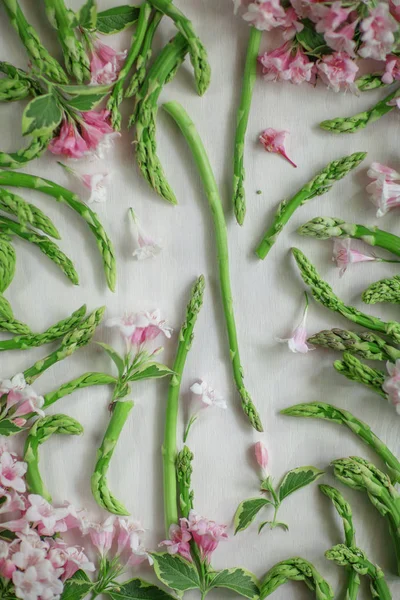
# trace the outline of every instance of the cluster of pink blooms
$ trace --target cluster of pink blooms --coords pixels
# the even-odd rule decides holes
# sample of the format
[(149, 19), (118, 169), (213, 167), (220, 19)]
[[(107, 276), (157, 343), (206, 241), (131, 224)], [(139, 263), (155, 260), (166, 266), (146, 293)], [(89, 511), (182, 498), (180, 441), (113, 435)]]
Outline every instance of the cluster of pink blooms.
[(26, 383), (24, 375), (21, 373), (16, 375), (11, 379), (0, 380), (0, 420), (9, 419), (18, 427), (24, 427), (27, 421), (26, 416), (34, 413), (44, 417), (42, 409), (44, 402), (44, 398), (38, 395), (32, 387)]
[(389, 375), (382, 386), (383, 390), (387, 393), (389, 400), (395, 408), (396, 412), (400, 415), (400, 360), (396, 360), (395, 364), (388, 362), (386, 366)]
[(190, 543), (193, 540), (199, 549), (202, 561), (209, 563), (212, 555), (218, 546), (219, 542), (226, 540), (228, 538), (225, 525), (220, 525), (215, 522), (200, 516), (194, 510), (190, 510), (188, 519), (184, 518), (180, 519), (180, 525), (174, 524), (170, 526), (169, 533), (170, 539), (164, 541), (159, 545), (166, 548), (168, 553), (172, 555), (178, 554), (188, 561), (192, 562)]
[[(243, 17), (248, 23), (260, 30), (267, 31), (278, 29), (282, 31), (284, 44), (274, 50), (264, 53), (259, 59), (265, 78), (270, 81), (287, 81), (297, 84), (305, 82), (314, 83), (317, 77), (335, 91), (346, 90), (356, 91), (355, 77), (359, 69), (356, 58), (369, 58), (382, 62), (383, 83), (391, 83), (400, 76), (400, 58), (393, 53), (395, 45), (395, 33), (399, 30), (400, 14), (400, 0), (392, 0), (369, 5), (368, 9), (365, 1), (355, 2), (350, 6), (338, 0), (328, 4), (317, 0), (291, 0), (283, 5), (279, 0), (234, 0), (236, 10), (240, 9)], [(322, 43), (312, 54), (306, 45), (302, 45), (302, 33), (305, 27), (312, 27), (315, 33), (323, 36)]]
[(170, 339), (173, 331), (174, 330), (167, 325), (165, 320), (161, 318), (160, 310), (158, 309), (151, 312), (145, 311), (137, 313), (126, 314), (122, 317), (111, 318), (105, 323), (109, 327), (117, 327), (130, 349), (133, 346), (139, 347), (148, 342), (153, 340), (161, 334)]

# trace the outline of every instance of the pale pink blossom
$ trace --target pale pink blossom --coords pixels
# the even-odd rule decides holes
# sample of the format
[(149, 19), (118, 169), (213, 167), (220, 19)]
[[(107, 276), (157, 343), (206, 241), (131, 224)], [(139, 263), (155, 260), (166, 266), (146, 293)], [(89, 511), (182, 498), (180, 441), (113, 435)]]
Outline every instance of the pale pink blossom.
[(81, 158), (89, 152), (89, 148), (87, 142), (83, 138), (79, 132), (76, 123), (66, 118), (64, 118), (58, 135), (51, 140), (47, 148), (55, 155), (61, 155), (76, 159)]
[(117, 327), (128, 345), (139, 345), (143, 343), (144, 333), (149, 324), (149, 322), (144, 312), (134, 313), (126, 314), (122, 317), (114, 317), (106, 321), (106, 327)]
[(300, 22), (297, 14), (293, 7), (288, 7), (285, 12), (285, 17), (281, 21), (281, 26), (283, 29), (282, 37), (286, 41), (290, 40), (295, 37), (296, 34), (300, 32), (304, 29), (304, 25)]
[(27, 422), (27, 420), (23, 418), (19, 417), (18, 418), (12, 419), (12, 421), (16, 426), (20, 428), (24, 427)]
[(243, 15), (243, 18), (253, 26), (258, 29), (264, 31), (269, 31), (281, 25), (281, 19), (285, 19), (285, 12), (279, 1), (281, 0), (266, 0), (268, 1), (252, 2), (248, 5), (247, 10)]
[(36, 494), (31, 494), (28, 496), (29, 506), (26, 512), (26, 517), (29, 521), (34, 523), (38, 528), (39, 533), (42, 535), (52, 536), (57, 532), (61, 532), (66, 531), (67, 528), (63, 520), (68, 516), (68, 508), (55, 508), (41, 496)]
[(90, 190), (90, 195), (87, 201), (90, 204), (94, 202), (100, 203), (104, 203), (107, 199), (107, 188), (109, 184), (111, 178), (109, 173), (96, 173), (92, 174), (82, 174), (81, 179), (84, 186)]
[(315, 348), (307, 342), (307, 336), (306, 323), (308, 311), (308, 297), (305, 293), (306, 301), (306, 305), (304, 311), (302, 320), (293, 332), (291, 337), (282, 339), (278, 337), (278, 341), (283, 342), (287, 342), (290, 350), (295, 353), (306, 353)]
[(91, 541), (102, 557), (105, 557), (111, 549), (113, 543), (115, 531), (115, 517), (112, 516), (107, 518), (102, 524), (94, 523), (89, 525), (87, 533), (89, 534)]
[(215, 406), (224, 409), (228, 408), (226, 402), (219, 393), (212, 388), (206, 381), (202, 380), (196, 382), (190, 387), (190, 391), (206, 406)]
[(26, 501), (24, 495), (17, 492), (13, 489), (7, 490), (4, 488), (0, 487), (0, 498), (1, 502), (0, 507), (0, 514), (2, 514), (10, 512), (21, 511), (25, 510), (26, 506)]
[(9, 559), (0, 559), (0, 577), (2, 577), (6, 579), (12, 579), (13, 574), (16, 570), (17, 569), (13, 562)]
[(24, 476), (27, 470), (27, 466), (24, 462), (16, 460), (9, 452), (5, 451), (0, 456), (0, 485), (7, 489), (12, 489), (17, 492), (22, 493), (26, 491), (26, 485), (24, 480)]
[(160, 253), (162, 249), (160, 245), (144, 231), (136, 214), (132, 208), (129, 211), (132, 218), (133, 230), (134, 251), (133, 251), (132, 255), (139, 260), (141, 260), (154, 257)]
[(333, 240), (333, 255), (332, 259), (340, 269), (339, 275), (342, 277), (350, 264), (361, 262), (372, 261), (376, 260), (376, 258), (372, 256), (366, 255), (359, 251), (351, 248), (351, 239), (347, 238), (344, 239), (338, 238)]
[(257, 58), (262, 66), (262, 71), (264, 78), (268, 81), (278, 81), (282, 80), (282, 73), (287, 69), (291, 59), (292, 47), (291, 43), (287, 42), (285, 44), (269, 52), (266, 52)]
[(264, 473), (267, 471), (269, 460), (269, 456), (268, 451), (266, 447), (263, 443), (264, 442), (258, 441), (260, 442), (255, 443), (254, 448), (255, 455), (258, 465), (260, 466)]
[(140, 540), (140, 534), (144, 533), (144, 529), (139, 522), (119, 517), (116, 521), (117, 541), (117, 554), (120, 555), (128, 548), (136, 547), (139, 545), (137, 540)]
[(306, 82), (310, 83), (314, 81), (315, 77), (315, 65), (306, 55), (302, 49), (298, 47), (295, 54), (291, 58), (287, 67), (281, 74), (281, 79), (297, 85)]
[(334, 50), (345, 53), (351, 57), (355, 57), (355, 52), (356, 42), (354, 41), (355, 31), (358, 22), (357, 20), (346, 24), (338, 30), (329, 30), (324, 33), (324, 37), (328, 45)]
[(386, 84), (392, 84), (396, 80), (400, 80), (400, 58), (395, 55), (388, 55), (386, 57), (385, 72), (382, 77), (382, 82)]
[(328, 31), (335, 31), (346, 21), (353, 8), (344, 8), (341, 1), (335, 1), (330, 6), (328, 5), (317, 3), (313, 4), (311, 11), (311, 19), (316, 22), (315, 28), (317, 32), (324, 33)]
[(210, 562), (211, 556), (217, 547), (220, 541), (224, 541), (228, 538), (225, 525), (220, 525), (215, 522), (200, 516), (192, 509), (189, 514), (188, 524), (188, 529), (200, 550), (201, 556), (203, 560)]
[(394, 33), (398, 30), (398, 25), (389, 12), (389, 7), (387, 3), (382, 2), (369, 10), (369, 16), (362, 20), (360, 27), (362, 34), (361, 39), (363, 43), (358, 54), (364, 58), (371, 58), (377, 60), (385, 60), (386, 56), (391, 50), (395, 40)]
[(397, 359), (395, 363), (387, 362), (386, 366), (389, 376), (385, 380), (382, 386), (383, 390), (387, 393), (389, 401), (392, 403), (395, 408), (397, 413), (400, 415), (400, 359)]
[(323, 56), (317, 63), (318, 74), (322, 81), (335, 92), (348, 89), (357, 94), (357, 87), (354, 82), (357, 73), (359, 69), (355, 62), (344, 52), (336, 52), (332, 54)]
[(6, 530), (11, 531), (15, 533), (20, 533), (24, 534), (29, 532), (29, 524), (27, 519), (25, 516), (18, 519), (12, 520), (5, 522), (0, 522), (0, 530)]
[(12, 578), (15, 588), (15, 593), (17, 597), (23, 600), (37, 600), (45, 590), (45, 586), (39, 580), (37, 570), (33, 567), (29, 567), (25, 572), (19, 571), (15, 571)]
[(35, 391), (29, 386), (29, 392), (27, 388), (24, 394), (24, 399), (18, 406), (12, 416), (15, 419), (31, 413), (35, 413), (44, 418), (45, 414), (42, 408), (44, 404), (44, 400), (43, 396), (37, 395)]
[(11, 407), (15, 404), (19, 402), (22, 396), (22, 393), (25, 389), (27, 385), (23, 373), (18, 373), (20, 374), (15, 375), (12, 379), (0, 380), (0, 399), (3, 395), (7, 395), (7, 409)]
[(99, 111), (89, 111), (82, 113), (82, 120), (80, 123), (83, 138), (87, 144), (89, 150), (96, 150), (106, 134), (107, 135), (114, 133), (114, 131), (109, 122), (110, 111), (103, 109)]
[(97, 40), (96, 40), (91, 50), (90, 70), (91, 72), (91, 84), (110, 84), (116, 81), (119, 73), (127, 55), (127, 51), (118, 52), (109, 46)]
[(24, 570), (31, 566), (35, 566), (46, 558), (47, 552), (43, 549), (33, 547), (26, 541), (21, 541), (17, 552), (13, 553), (12, 558), (13, 563), (20, 569)]
[(297, 166), (288, 156), (286, 152), (285, 145), (285, 139), (289, 132), (287, 131), (279, 131), (273, 128), (268, 128), (262, 132), (259, 137), (259, 140), (267, 152), (276, 153), (280, 154), (283, 157), (292, 165), (296, 168)]
[(372, 202), (377, 208), (377, 217), (383, 216), (391, 209), (400, 205), (400, 173), (380, 163), (374, 162), (371, 165), (367, 173), (368, 177), (373, 180), (366, 188)]
[(144, 314), (148, 321), (148, 324), (143, 334), (144, 341), (150, 341), (156, 338), (160, 334), (164, 335), (168, 340), (172, 337), (173, 329), (167, 325), (165, 320), (161, 316), (161, 311), (157, 309), (151, 312), (146, 311)]
[(192, 558), (190, 548), (190, 543), (192, 536), (188, 529), (188, 521), (185, 519), (180, 519), (180, 525), (172, 524), (169, 529), (169, 539), (160, 543), (160, 547), (164, 546), (169, 554), (173, 555), (178, 554), (190, 562), (192, 562)]
[(389, 0), (389, 9), (391, 14), (396, 20), (396, 21), (400, 22), (400, 0)]
[(75, 547), (68, 547), (65, 551), (66, 562), (63, 566), (64, 572), (61, 578), (62, 581), (65, 581), (71, 577), (75, 574), (77, 570), (81, 569), (87, 572), (95, 572), (95, 566), (88, 558), (81, 548)]

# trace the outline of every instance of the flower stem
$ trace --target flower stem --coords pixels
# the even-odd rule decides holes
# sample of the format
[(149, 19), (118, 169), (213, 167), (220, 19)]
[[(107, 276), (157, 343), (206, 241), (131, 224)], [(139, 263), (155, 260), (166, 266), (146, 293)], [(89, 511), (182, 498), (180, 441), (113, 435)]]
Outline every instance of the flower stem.
[(240, 102), (237, 117), (237, 122), (234, 151), (233, 203), (235, 215), (238, 224), (242, 225), (244, 221), (246, 210), (244, 183), (245, 178), (244, 159), (245, 137), (248, 124), (251, 106), (253, 91), (256, 79), (257, 63), (257, 58), (259, 51), (262, 36), (262, 32), (254, 27), (250, 27), (250, 34), (248, 43), (246, 60), (244, 72)]
[(197, 415), (193, 415), (190, 419), (186, 427), (183, 438), (183, 442), (186, 443), (188, 436), (192, 426), (197, 419)]
[(233, 302), (230, 279), (227, 231), (222, 205), (217, 185), (205, 148), (193, 122), (179, 103), (175, 102), (165, 103), (164, 108), (176, 122), (183, 134), (191, 150), (204, 186), (205, 191), (213, 217), (217, 248), (221, 291), (226, 324), (229, 341), (230, 353), (232, 364), (234, 380), (242, 401), (242, 407), (252, 426), (259, 431), (262, 431), (262, 424), (256, 409), (244, 384), (243, 370), (241, 365), (233, 306)]

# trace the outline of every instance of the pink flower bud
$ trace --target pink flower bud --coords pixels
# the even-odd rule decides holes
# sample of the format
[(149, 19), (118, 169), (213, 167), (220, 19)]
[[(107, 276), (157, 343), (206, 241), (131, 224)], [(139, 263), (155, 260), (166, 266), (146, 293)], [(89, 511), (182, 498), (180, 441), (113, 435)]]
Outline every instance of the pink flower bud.
[(254, 449), (257, 462), (260, 467), (265, 471), (267, 470), (269, 459), (268, 451), (264, 444), (262, 442), (258, 442), (254, 445)]

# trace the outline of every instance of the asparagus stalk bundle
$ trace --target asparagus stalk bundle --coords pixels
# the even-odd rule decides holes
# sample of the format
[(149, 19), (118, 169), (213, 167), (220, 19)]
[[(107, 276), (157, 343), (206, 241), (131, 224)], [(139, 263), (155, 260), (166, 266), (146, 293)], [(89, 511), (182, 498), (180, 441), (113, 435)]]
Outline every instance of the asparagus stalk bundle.
[(295, 557), (278, 563), (270, 569), (261, 581), (260, 596), (260, 600), (264, 600), (281, 586), (289, 581), (302, 581), (306, 584), (308, 588), (315, 592), (315, 598), (318, 600), (333, 600), (334, 596), (333, 590), (329, 584), (311, 563), (300, 557)]
[(39, 446), (49, 439), (53, 434), (74, 435), (81, 435), (83, 432), (83, 427), (78, 421), (66, 415), (58, 414), (57, 415), (47, 416), (36, 421), (30, 430), (25, 443), (24, 454), (24, 460), (27, 464), (26, 478), (30, 492), (34, 494), (38, 494), (44, 497), (49, 502), (53, 501), (51, 496), (45, 486), (39, 470)]
[(21, 197), (3, 188), (0, 188), (0, 210), (16, 217), (21, 225), (24, 226), (28, 224), (55, 239), (61, 239), (58, 231), (49, 217), (34, 205), (27, 202)]
[(394, 482), (400, 481), (400, 462), (384, 443), (371, 429), (366, 423), (358, 419), (348, 411), (322, 402), (314, 402), (294, 405), (281, 411), (282, 414), (293, 417), (314, 418), (322, 419), (346, 426), (366, 444), (371, 447), (374, 451), (384, 462), (389, 471), (391, 478)]
[(255, 252), (260, 259), (264, 259), (276, 241), (284, 226), (289, 220), (297, 208), (301, 207), (307, 201), (324, 194), (329, 191), (333, 184), (344, 177), (364, 160), (366, 152), (358, 152), (353, 154), (331, 162), (310, 181), (303, 186), (291, 199), (282, 201), (279, 206), (272, 223), (263, 237)]
[(228, 335), (230, 354), (232, 365), (234, 381), (240, 396), (243, 411), (247, 416), (252, 426), (258, 431), (262, 431), (262, 423), (250, 395), (245, 386), (243, 369), (241, 365), (233, 306), (229, 267), (229, 256), (226, 224), (218, 188), (205, 148), (193, 122), (180, 104), (173, 101), (164, 105), (164, 109), (174, 119), (185, 138), (192, 153), (204, 186), (205, 191), (213, 217), (217, 248), (220, 282), (224, 313)]
[(363, 332), (356, 332), (349, 330), (336, 329), (320, 331), (307, 339), (310, 344), (342, 352), (344, 351), (358, 356), (363, 359), (395, 362), (400, 356), (400, 350), (391, 345), (385, 340), (376, 334), (367, 331)]
[(355, 576), (362, 575), (367, 575), (370, 579), (370, 586), (372, 597), (381, 600), (392, 600), (392, 595), (386, 582), (383, 570), (369, 561), (365, 553), (361, 549), (354, 547), (349, 547), (342, 544), (338, 544), (325, 553), (326, 558), (333, 561), (340, 566), (345, 566), (351, 569)]
[(396, 343), (400, 343), (400, 323), (394, 321), (390, 322), (385, 322), (378, 318), (364, 313), (354, 307), (345, 305), (344, 302), (337, 297), (328, 283), (323, 280), (313, 265), (299, 249), (293, 247), (292, 252), (300, 270), (300, 273), (304, 281), (310, 288), (312, 294), (316, 300), (327, 308), (342, 315), (349, 320), (356, 323), (361, 326), (384, 334), (392, 338)]
[(360, 383), (374, 391), (382, 397), (387, 399), (387, 394), (383, 391), (382, 386), (385, 380), (385, 373), (379, 370), (374, 369), (363, 363), (355, 356), (348, 352), (344, 352), (343, 356), (343, 360), (338, 360), (334, 362), (334, 369), (349, 379), (356, 382)]
[(13, 279), (15, 272), (16, 258), (16, 254), (13, 246), (9, 240), (9, 236), (0, 234), (0, 293), (2, 294), (9, 286)]
[(362, 293), (362, 300), (368, 304), (374, 304), (383, 302), (396, 304), (400, 303), (400, 276), (395, 276), (390, 278), (386, 278), (373, 283)]
[(387, 519), (395, 550), (398, 571), (400, 574), (400, 495), (396, 490), (388, 476), (366, 460), (359, 457), (351, 457), (333, 461), (334, 473), (337, 478), (344, 484), (356, 490), (366, 492), (371, 502), (380, 513), (383, 516)]

